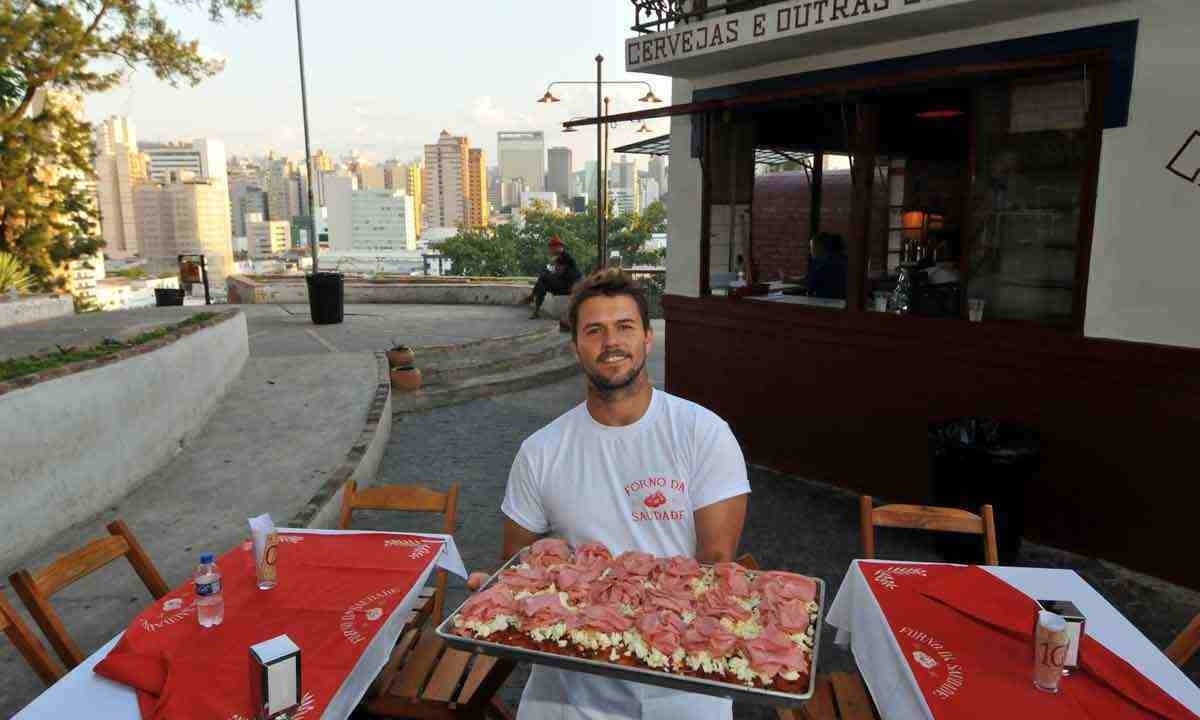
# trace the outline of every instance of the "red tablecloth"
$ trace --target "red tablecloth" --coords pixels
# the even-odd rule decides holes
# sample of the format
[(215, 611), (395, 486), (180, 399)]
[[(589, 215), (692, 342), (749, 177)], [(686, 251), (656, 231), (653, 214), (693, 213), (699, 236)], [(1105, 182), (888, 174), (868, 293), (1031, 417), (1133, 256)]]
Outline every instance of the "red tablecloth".
[[(386, 534), (325, 535), (281, 533), (277, 564), (280, 583), (272, 591), (257, 590), (251, 552), (240, 546), (217, 559), (223, 582), (224, 622), (215, 628), (201, 628), (197, 622), (191, 581), (176, 589), (137, 616), (111, 653), (96, 667), (94, 672), (136, 689), (143, 720), (229, 720), (254, 717), (250, 699), (250, 645), (286, 633), (301, 649), (303, 707), (295, 718), (319, 718), (366, 648), (436, 556), (442, 544), (435, 540)], [(183, 601), (178, 609), (163, 610), (174, 605), (173, 598)]]
[(1035, 601), (1003, 581), (977, 567), (863, 562), (859, 564), (934, 717), (938, 720), (1005, 718), (1164, 718), (1193, 720), (1197, 717), (1101, 644), (1085, 636), (1080, 649), (1081, 668), (1062, 681), (1058, 695), (1037, 691), (1032, 684), (1033, 660), (1032, 633), (1037, 609)]

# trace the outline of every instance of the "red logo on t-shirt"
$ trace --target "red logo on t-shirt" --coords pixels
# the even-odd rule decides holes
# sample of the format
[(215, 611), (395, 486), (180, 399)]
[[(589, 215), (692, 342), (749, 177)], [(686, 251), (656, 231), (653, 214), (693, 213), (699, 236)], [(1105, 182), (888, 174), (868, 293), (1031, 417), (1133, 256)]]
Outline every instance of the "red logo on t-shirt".
[(644, 503), (647, 507), (654, 508), (660, 507), (668, 502), (667, 497), (660, 491), (647, 496), (644, 500)]

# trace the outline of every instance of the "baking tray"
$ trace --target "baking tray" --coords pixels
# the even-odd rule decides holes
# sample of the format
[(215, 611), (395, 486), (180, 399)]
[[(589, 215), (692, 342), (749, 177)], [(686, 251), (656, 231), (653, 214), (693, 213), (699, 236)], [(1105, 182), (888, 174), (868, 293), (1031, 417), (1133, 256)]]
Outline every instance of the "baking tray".
[[(788, 693), (769, 689), (753, 688), (733, 682), (725, 682), (670, 673), (642, 666), (630, 667), (595, 659), (571, 657), (548, 652), (517, 647), (481, 639), (463, 637), (452, 632), (454, 617), (462, 610), (462, 604), (446, 616), (436, 629), (437, 633), (449, 646), (469, 652), (477, 651), (489, 655), (637, 682), (686, 691), (727, 698), (738, 701), (781, 707), (798, 707), (811, 699), (814, 693), (822, 634), (826, 586), (821, 578), (812, 578), (817, 582), (818, 593), (817, 597), (818, 609), (811, 656), (808, 688), (802, 693)], [(522, 562), (528, 551), (525, 547), (491, 576), (479, 590), (484, 590), (496, 582), (501, 572)]]

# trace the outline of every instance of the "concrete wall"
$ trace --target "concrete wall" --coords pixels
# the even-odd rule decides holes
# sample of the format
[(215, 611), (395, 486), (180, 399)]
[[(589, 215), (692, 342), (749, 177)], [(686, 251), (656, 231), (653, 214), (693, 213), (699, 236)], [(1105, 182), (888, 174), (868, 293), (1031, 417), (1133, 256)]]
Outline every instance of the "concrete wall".
[[(1128, 126), (1104, 131), (1084, 333), (1094, 337), (1200, 347), (1200, 278), (1200, 246), (1195, 229), (1200, 225), (1200, 185), (1167, 171), (1167, 165), (1200, 125), (1200, 86), (1194, 82), (1196, 35), (1200, 30), (1200, 4), (1192, 0), (1132, 0), (999, 23), (771, 63), (673, 83), (674, 102), (689, 102), (693, 90), (800, 73), (1129, 20), (1139, 20), (1133, 93)], [(689, 158), (690, 118), (684, 117), (672, 121), (671, 251), (668, 256), (668, 293), (692, 296), (698, 294), (700, 193), (700, 164)], [(1193, 140), (1181, 159), (1179, 168), (1186, 176), (1200, 170), (1200, 138)]]
[[(531, 283), (415, 283), (357, 280), (347, 280), (345, 284), (345, 304), (462, 304), (485, 305), (517, 305), (531, 292)], [(227, 282), (230, 303), (248, 304), (263, 303), (306, 304), (308, 300), (306, 284), (302, 279), (257, 280), (241, 276), (231, 276)]]
[(74, 523), (87, 519), (124, 495), (172, 457), (189, 437), (199, 431), (248, 358), (246, 320), (240, 312), (228, 319), (179, 338), (153, 350), (0, 394), (0, 458), (0, 529), (0, 568), (6, 568)]
[(73, 315), (74, 309), (73, 299), (68, 295), (41, 295), (29, 297), (22, 297), (16, 300), (9, 300), (0, 295), (0, 328), (42, 320)]

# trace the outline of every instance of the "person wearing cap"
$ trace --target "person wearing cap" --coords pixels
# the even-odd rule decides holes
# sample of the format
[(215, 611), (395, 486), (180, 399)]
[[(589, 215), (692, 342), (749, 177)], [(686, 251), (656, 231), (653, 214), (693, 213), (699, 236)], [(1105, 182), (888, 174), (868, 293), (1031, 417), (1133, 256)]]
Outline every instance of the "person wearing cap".
[(570, 295), (573, 286), (583, 277), (573, 257), (568, 253), (564, 244), (558, 236), (552, 236), (548, 244), (551, 262), (540, 272), (533, 290), (525, 301), (534, 303), (530, 319), (537, 319), (540, 315), (540, 309), (547, 293), (558, 295)]

